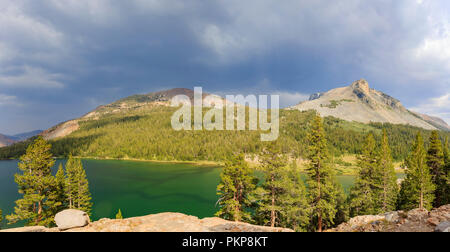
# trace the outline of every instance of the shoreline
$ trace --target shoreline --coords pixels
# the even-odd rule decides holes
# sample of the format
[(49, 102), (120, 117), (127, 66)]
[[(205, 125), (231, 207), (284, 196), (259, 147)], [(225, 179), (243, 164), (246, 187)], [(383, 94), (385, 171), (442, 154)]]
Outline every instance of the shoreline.
[[(179, 164), (188, 164), (197, 166), (214, 167), (212, 166), (219, 167), (223, 167), (225, 163), (216, 161), (192, 161), (170, 160), (150, 160), (146, 159), (126, 158), (116, 158), (104, 157), (80, 156), (73, 156), (73, 157), (82, 159), (93, 160), (102, 160), (109, 161), (107, 160), (116, 161), (128, 161), (143, 162), (156, 163)], [(340, 174), (335, 174), (338, 176), (357, 176), (353, 173), (342, 173)], [(405, 173), (403, 169), (395, 169), (397, 175), (404, 175)], [(14, 160), (18, 161), (20, 159), (1, 159), (0, 161), (10, 161)], [(249, 165), (254, 168), (257, 166), (253, 163), (249, 162)], [(56, 159), (67, 159), (67, 157), (53, 157)], [(306, 172), (302, 170), (301, 173)]]
[[(215, 166), (222, 167), (223, 163), (215, 161), (191, 161), (169, 160), (150, 160), (146, 159), (126, 158), (118, 158), (102, 157), (78, 156), (72, 156), (75, 158), (85, 159), (96, 160), (102, 160), (123, 161), (130, 161), (143, 162), (162, 163), (183, 164), (190, 164), (200, 166)], [(57, 159), (65, 159), (68, 157), (54, 157)]]

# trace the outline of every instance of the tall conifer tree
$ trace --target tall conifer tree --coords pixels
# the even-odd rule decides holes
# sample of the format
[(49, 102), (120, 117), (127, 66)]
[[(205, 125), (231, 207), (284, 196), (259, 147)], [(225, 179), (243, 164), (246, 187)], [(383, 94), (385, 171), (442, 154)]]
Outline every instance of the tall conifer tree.
[(67, 199), (65, 191), (65, 184), (66, 182), (64, 169), (62, 163), (60, 163), (56, 174), (55, 176), (57, 185), (56, 189), (57, 191), (57, 201), (62, 203), (61, 204), (58, 210), (58, 212), (67, 208), (68, 204), (67, 203)]
[(445, 203), (445, 190), (447, 182), (447, 179), (444, 172), (444, 155), (441, 140), (440, 142), (438, 131), (433, 131), (431, 135), (430, 140), (429, 146), (427, 154), (427, 164), (431, 171), (432, 179), (433, 182), (436, 186), (435, 195), (435, 199), (433, 205), (435, 207), (439, 207)]
[(450, 156), (449, 145), (448, 138), (446, 135), (443, 147), (444, 162), (445, 164), (446, 165), (450, 163)]
[(400, 209), (410, 210), (416, 208), (431, 210), (434, 196), (435, 185), (432, 183), (430, 171), (426, 161), (426, 151), (425, 151), (423, 139), (419, 131), (417, 135), (413, 150), (409, 157), (405, 160), (406, 168), (406, 179), (401, 183), (400, 200)]
[(50, 151), (52, 147), (42, 137), (38, 137), (27, 149), (26, 153), (20, 158), (19, 167), (22, 173), (15, 175), (15, 181), (18, 185), (20, 194), (23, 194), (23, 197), (15, 202), (14, 213), (6, 217), (10, 223), (15, 223), (19, 221), (26, 221), (26, 225), (41, 225), (48, 226), (53, 223), (54, 214), (56, 210), (61, 204), (57, 199), (57, 183), (55, 177), (52, 176), (51, 169), (55, 162)]
[(72, 209), (75, 208), (75, 201), (77, 189), (76, 187), (77, 183), (77, 176), (76, 161), (70, 153), (69, 156), (65, 166), (66, 170), (65, 189), (65, 193), (67, 198), (68, 208)]
[(66, 194), (69, 208), (81, 210), (90, 213), (92, 205), (91, 200), (91, 195), (89, 190), (89, 186), (85, 170), (84, 169), (81, 160), (74, 158), (70, 155), (68, 160), (66, 164)]
[(444, 200), (443, 204), (446, 205), (446, 204), (450, 204), (450, 155), (449, 146), (448, 137), (446, 137), (444, 143), (443, 151), (444, 153), (444, 171), (446, 183), (445, 182), (444, 196)]
[(76, 208), (85, 212), (90, 213), (92, 208), (91, 195), (89, 189), (89, 184), (87, 178), (86, 172), (82, 165), (82, 163), (80, 159), (78, 159), (78, 196), (76, 202)]
[(397, 179), (393, 162), (387, 134), (386, 129), (383, 129), (382, 141), (379, 153), (377, 174), (378, 182), (378, 190), (375, 191), (375, 199), (377, 202), (375, 208), (378, 213), (382, 213), (392, 211), (396, 209), (397, 200), (398, 194), (398, 190)]
[(350, 208), (351, 216), (376, 214), (375, 205), (376, 201), (374, 192), (377, 190), (377, 179), (376, 175), (378, 162), (378, 154), (376, 146), (376, 142), (372, 133), (368, 133), (363, 149), (362, 154), (358, 158), (358, 164), (359, 170), (355, 181), (355, 185), (351, 188), (350, 199)]
[(341, 190), (338, 190), (339, 185), (337, 183), (333, 169), (330, 167), (327, 143), (323, 126), (322, 118), (318, 115), (316, 115), (313, 120), (309, 135), (308, 134), (309, 148), (309, 152), (308, 157), (309, 161), (309, 165), (307, 169), (308, 177), (307, 182), (310, 202), (312, 209), (312, 224), (316, 224), (317, 229), (316, 230), (320, 232), (327, 226), (333, 225), (338, 210), (338, 196)]
[(285, 192), (283, 185), (283, 174), (287, 164), (287, 159), (281, 152), (280, 145), (276, 142), (271, 142), (264, 148), (261, 154), (261, 168), (264, 175), (264, 181), (261, 187), (258, 187), (255, 192), (258, 203), (258, 207), (256, 211), (256, 217), (259, 223), (264, 225), (268, 224), (272, 227), (279, 225), (281, 221), (280, 211), (282, 210), (281, 199), (282, 196)]
[(216, 214), (216, 216), (229, 220), (238, 221), (251, 221), (251, 216), (249, 209), (251, 203), (249, 199), (250, 193), (252, 193), (255, 187), (256, 179), (253, 175), (253, 171), (246, 162), (243, 154), (232, 156), (231, 160), (226, 161), (225, 166), (222, 171), (221, 176), (221, 181), (217, 188), (217, 193), (220, 197), (218, 202), (220, 209)]
[(307, 192), (299, 168), (295, 165), (291, 165), (291, 166), (282, 170), (282, 179), (281, 186), (284, 192), (280, 199), (281, 210), (280, 211), (281, 226), (292, 229), (296, 231), (307, 231), (309, 224), (310, 212), (310, 208), (307, 196)]

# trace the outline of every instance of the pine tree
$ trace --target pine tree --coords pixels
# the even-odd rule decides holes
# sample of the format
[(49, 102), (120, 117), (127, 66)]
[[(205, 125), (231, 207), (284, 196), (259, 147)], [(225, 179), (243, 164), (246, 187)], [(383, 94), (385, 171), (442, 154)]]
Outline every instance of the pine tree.
[(445, 185), (444, 194), (444, 200), (443, 204), (445, 205), (450, 204), (450, 153), (449, 148), (448, 137), (446, 137), (444, 143), (443, 151), (444, 155), (444, 172), (446, 181)]
[(329, 225), (334, 227), (344, 222), (348, 221), (350, 214), (350, 209), (347, 196), (341, 184), (336, 180), (334, 180), (334, 187), (336, 202), (336, 209), (337, 211), (332, 223), (330, 221)]
[(55, 176), (57, 184), (57, 201), (62, 203), (61, 204), (59, 208), (58, 210), (57, 208), (57, 212), (58, 212), (67, 208), (67, 199), (65, 191), (66, 186), (65, 184), (66, 182), (64, 170), (62, 163), (60, 163), (56, 174)]
[(67, 198), (68, 204), (68, 208), (72, 209), (76, 207), (74, 202), (76, 197), (77, 187), (76, 189), (77, 181), (77, 175), (76, 177), (77, 172), (75, 159), (73, 158), (72, 154), (69, 154), (69, 156), (65, 166), (66, 170), (65, 189), (65, 193)]
[(89, 190), (89, 186), (85, 169), (83, 167), (80, 159), (78, 159), (78, 196), (76, 202), (76, 208), (85, 212), (90, 213), (92, 207), (91, 198), (92, 200), (91, 195)]
[(426, 153), (422, 136), (421, 136), (420, 131), (417, 135), (415, 144), (412, 152), (405, 162), (407, 168), (405, 180), (401, 183), (400, 200), (400, 209), (409, 210), (416, 208), (431, 210), (434, 196), (435, 185), (432, 183), (430, 171), (426, 161)]
[(378, 157), (375, 140), (373, 134), (369, 133), (366, 138), (366, 142), (363, 148), (362, 153), (358, 158), (358, 164), (359, 170), (354, 185), (351, 189), (350, 196), (350, 206), (351, 216), (364, 215), (369, 215), (376, 214), (375, 207), (375, 197), (374, 192), (377, 187), (377, 183), (375, 175), (377, 171)]
[(334, 224), (334, 220), (336, 216), (338, 206), (338, 202), (337, 198), (339, 194), (339, 186), (337, 183), (334, 172), (329, 163), (329, 156), (327, 150), (327, 143), (323, 127), (322, 118), (317, 114), (314, 119), (308, 136), (309, 146), (309, 152), (308, 157), (309, 161), (309, 165), (307, 169), (308, 177), (307, 182), (310, 201), (312, 209), (312, 216), (313, 224), (317, 224), (317, 231), (321, 232), (326, 226), (330, 226)]
[(440, 142), (438, 131), (433, 131), (430, 138), (429, 148), (427, 154), (427, 164), (431, 171), (432, 179), (433, 182), (436, 186), (435, 195), (435, 199), (433, 205), (435, 207), (439, 207), (445, 203), (445, 191), (447, 180), (444, 171), (444, 153), (443, 153), (441, 141)]
[(266, 225), (273, 227), (280, 225), (281, 221), (280, 213), (282, 209), (282, 204), (281, 200), (283, 195), (285, 192), (283, 182), (283, 174), (287, 164), (287, 159), (281, 152), (280, 145), (276, 142), (271, 142), (265, 146), (261, 154), (261, 169), (264, 175), (264, 181), (261, 187), (258, 187), (255, 192), (258, 203), (258, 207), (256, 211), (256, 217), (259, 224)]
[(119, 209), (117, 215), (116, 213), (116, 217), (114, 218), (119, 219), (123, 219), (123, 218), (122, 214), (121, 209)]
[(246, 162), (243, 154), (239, 154), (234, 156), (229, 160), (225, 162), (225, 166), (222, 171), (221, 176), (221, 181), (217, 188), (217, 193), (220, 197), (218, 202), (220, 209), (216, 214), (216, 216), (229, 220), (240, 221), (251, 221), (251, 213), (248, 211), (251, 203), (249, 199), (249, 194), (255, 189), (256, 180), (253, 176), (253, 171)]
[(444, 162), (445, 164), (446, 165), (450, 163), (450, 156), (449, 145), (448, 138), (446, 135), (443, 147)]
[(15, 202), (14, 213), (6, 217), (10, 223), (15, 223), (19, 221), (26, 221), (26, 225), (39, 225), (50, 226), (53, 222), (54, 214), (61, 204), (57, 199), (58, 195), (57, 190), (57, 183), (55, 177), (52, 176), (51, 169), (55, 162), (50, 151), (52, 147), (42, 137), (38, 137), (27, 149), (26, 153), (20, 158), (19, 167), (23, 174), (15, 174), (15, 181), (18, 185), (20, 194), (23, 194), (23, 197)]
[(309, 224), (310, 212), (310, 208), (309, 203), (307, 197), (307, 193), (306, 188), (302, 179), (300, 171), (296, 165), (291, 165), (289, 168), (283, 169), (283, 174), (281, 188), (282, 186), (284, 192), (281, 196), (280, 201), (281, 208), (280, 212), (281, 226), (292, 229), (296, 231), (307, 231)]
[(89, 214), (91, 210), (92, 205), (91, 200), (91, 196), (89, 191), (89, 187), (87, 178), (86, 173), (83, 167), (80, 159), (75, 159), (70, 154), (68, 160), (66, 164), (66, 190), (65, 188), (69, 208), (81, 210)]
[(382, 213), (392, 211), (396, 209), (398, 190), (397, 179), (392, 159), (391, 152), (389, 145), (386, 129), (383, 129), (383, 133), (380, 151), (379, 150), (378, 167), (376, 176), (378, 180), (378, 190), (375, 191), (375, 199), (377, 202), (375, 206), (375, 210), (379, 213)]

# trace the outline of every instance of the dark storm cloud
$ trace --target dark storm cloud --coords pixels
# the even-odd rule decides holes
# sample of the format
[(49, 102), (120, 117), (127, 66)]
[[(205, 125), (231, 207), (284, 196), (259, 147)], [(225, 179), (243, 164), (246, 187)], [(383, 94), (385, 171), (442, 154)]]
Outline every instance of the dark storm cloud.
[(158, 0), (108, 1), (96, 0), (38, 1), (24, 0), (14, 1), (0, 0), (0, 117), (9, 119), (0, 121), (0, 133), (11, 133), (48, 127), (58, 122), (79, 116), (99, 105), (130, 95), (175, 87), (203, 86), (206, 91), (224, 94), (228, 92), (256, 93), (267, 92), (282, 94), (283, 105), (295, 104), (297, 99), (304, 99), (307, 94), (349, 84), (356, 79), (366, 78), (372, 86), (402, 100), (405, 105), (449, 119), (448, 106), (450, 62), (449, 5), (446, 1), (359, 1), (355, 0), (341, 1), (184, 1)]

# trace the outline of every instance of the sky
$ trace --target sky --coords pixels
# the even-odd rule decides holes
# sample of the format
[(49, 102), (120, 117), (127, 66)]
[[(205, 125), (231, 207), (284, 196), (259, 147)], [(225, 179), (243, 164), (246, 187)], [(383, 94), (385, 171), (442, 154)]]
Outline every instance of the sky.
[(371, 87), (384, 92), (398, 99), (409, 109), (441, 117), (450, 124), (450, 0), (381, 0), (377, 1), (357, 0), (282, 0), (222, 0), (218, 1), (170, 0), (41, 0), (0, 0), (0, 134), (14, 134), (39, 129), (46, 129), (60, 122), (78, 117), (102, 104), (107, 104), (126, 96), (178, 87), (192, 88), (200, 85), (206, 92), (222, 94), (279, 94), (282, 106), (293, 105), (308, 98), (310, 94), (348, 85), (361, 78), (367, 79)]

